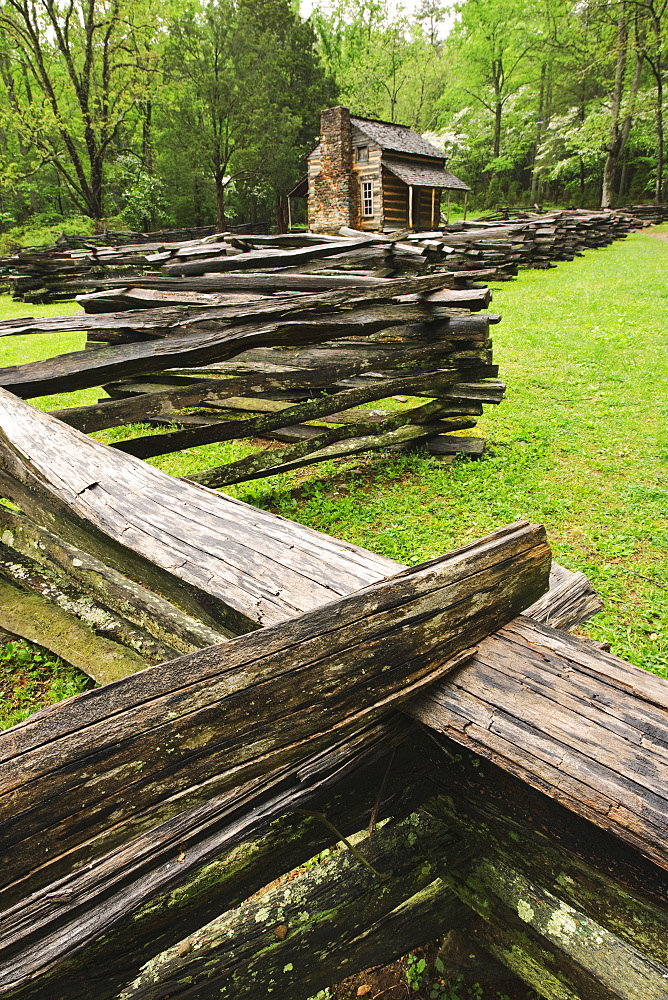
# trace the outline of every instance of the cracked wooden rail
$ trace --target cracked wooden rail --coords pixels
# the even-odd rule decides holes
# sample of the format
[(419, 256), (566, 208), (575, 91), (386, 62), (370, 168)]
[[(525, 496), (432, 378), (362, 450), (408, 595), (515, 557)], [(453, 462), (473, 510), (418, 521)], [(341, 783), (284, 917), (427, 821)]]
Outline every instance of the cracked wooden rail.
[[(520, 618), (481, 643), (475, 655), (444, 684), (431, 687), (402, 708), (430, 729), (414, 759), (431, 761), (431, 784), (418, 783), (426, 799), (420, 811), (358, 844), (377, 868), (394, 873), (394, 882), (379, 881), (345, 852), (223, 915), (148, 962), (136, 980), (122, 991), (122, 1000), (208, 1000), (215, 997), (257, 1000), (275, 991), (291, 1000), (304, 1000), (340, 977), (375, 966), (451, 929), (465, 929), (473, 948), (483, 947), (540, 994), (553, 1000), (665, 1000), (668, 988), (668, 861), (665, 844), (668, 767), (663, 750), (668, 734), (668, 684), (597, 650), (582, 640)], [(466, 719), (474, 697), (489, 715), (488, 730)], [(577, 733), (585, 724), (587, 739)]]
[[(2, 835), (7, 863), (3, 898), (16, 906), (4, 914), (5, 957), (0, 980), (9, 996), (36, 995), (32, 980), (41, 970), (50, 996), (70, 996), (58, 982), (75, 964), (79, 979), (98, 964), (96, 941), (122, 933), (143, 903), (185, 880), (226, 845), (217, 833), (222, 822), (243, 810), (246, 825), (267, 798), (278, 796), (282, 813), (300, 797), (293, 784), (297, 775), (312, 794), (306, 773), (338, 769), (378, 737), (377, 726), (390, 707), (472, 655), (464, 649), (507, 621), (547, 588), (550, 556), (543, 529), (521, 522), (453, 553), (303, 615), (141, 673), (49, 709), (4, 735), (6, 818)], [(91, 492), (85, 485), (76, 498)]]

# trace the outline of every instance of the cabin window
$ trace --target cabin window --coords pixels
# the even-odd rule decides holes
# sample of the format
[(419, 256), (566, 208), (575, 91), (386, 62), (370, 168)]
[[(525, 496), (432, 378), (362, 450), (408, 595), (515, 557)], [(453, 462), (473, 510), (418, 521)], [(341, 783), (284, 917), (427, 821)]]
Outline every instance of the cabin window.
[(357, 159), (358, 163), (368, 163), (368, 146), (361, 146), (356, 149)]
[(362, 211), (363, 217), (371, 217), (374, 215), (373, 196), (373, 182), (369, 181), (364, 181), (361, 186), (362, 188)]

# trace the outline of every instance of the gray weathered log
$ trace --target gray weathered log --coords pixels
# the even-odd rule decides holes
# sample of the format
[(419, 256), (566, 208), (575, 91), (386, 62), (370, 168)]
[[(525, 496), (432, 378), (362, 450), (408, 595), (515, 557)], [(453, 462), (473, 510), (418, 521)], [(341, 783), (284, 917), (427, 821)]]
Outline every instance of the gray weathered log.
[[(55, 358), (0, 370), (0, 384), (23, 397), (99, 385), (109, 380), (182, 364), (190, 366), (219, 361), (257, 346), (283, 344), (317, 343), (350, 334), (369, 335), (383, 329), (430, 318), (429, 303), (382, 305), (392, 294), (387, 291), (361, 293), (354, 289), (348, 292), (334, 292), (326, 295), (327, 302), (337, 312), (323, 313), (316, 304), (309, 316), (300, 305), (303, 316), (259, 319), (245, 323), (215, 316), (221, 310), (158, 310), (160, 318), (148, 319), (150, 311), (140, 310), (132, 328), (131, 342), (89, 351), (81, 351)], [(146, 341), (136, 341), (136, 334), (141, 331), (157, 333), (166, 332), (170, 336)], [(85, 321), (112, 324), (109, 316), (89, 317), (84, 316)], [(397, 295), (415, 283), (398, 282), (392, 290)], [(130, 328), (129, 313), (123, 314), (123, 328)], [(439, 281), (438, 277), (420, 286), (425, 290)], [(167, 317), (177, 312), (183, 320)]]
[[(150, 392), (148, 381), (144, 399), (101, 400), (98, 404), (56, 411), (55, 415), (81, 430), (89, 432), (124, 423), (133, 423), (152, 416), (167, 415), (183, 407), (223, 401), (226, 390), (235, 395), (271, 393), (283, 389), (303, 389), (306, 397), (313, 387), (340, 388), (339, 381), (363, 372), (390, 369), (388, 377), (397, 372), (433, 365), (436, 359), (451, 365), (458, 365), (456, 346), (468, 342), (469, 347), (487, 342), (487, 317), (455, 317), (446, 324), (437, 341), (427, 343), (418, 336), (409, 338), (407, 342), (385, 343), (359, 341), (324, 344), (319, 347), (284, 351), (272, 349), (246, 352), (239, 356), (237, 365), (229, 365), (230, 371), (236, 379), (189, 379), (187, 383), (161, 388), (157, 381)], [(277, 367), (276, 373), (263, 371), (267, 359)], [(285, 360), (284, 370), (280, 372), (276, 363)]]
[[(341, 458), (360, 453), (419, 445), (444, 430), (458, 430), (475, 426), (475, 420), (460, 418), (421, 423), (406, 423), (406, 419), (400, 414), (386, 419), (380, 427), (373, 425), (336, 428), (277, 451), (263, 451), (226, 465), (212, 468), (186, 477), (188, 481), (195, 482), (213, 488), (248, 479), (266, 477), (300, 468), (329, 459)], [(439, 401), (434, 401), (437, 416), (442, 408)], [(427, 411), (430, 404), (425, 404), (423, 412)]]
[[(0, 977), (0, 989), (14, 999), (69, 1000), (90, 998), (89, 977), (96, 976), (96, 998), (110, 1000), (137, 974), (144, 961), (228, 908), (238, 904), (272, 879), (306, 860), (332, 843), (332, 830), (313, 817), (284, 815), (305, 804), (326, 814), (344, 835), (355, 832), (375, 814), (381, 819), (397, 811), (401, 815), (423, 799), (431, 787), (410, 744), (403, 746), (412, 728), (391, 714), (386, 723), (375, 726), (313, 758), (304, 760), (294, 774), (271, 775), (267, 781), (242, 790), (236, 801), (215, 800), (210, 808), (186, 815), (181, 827), (161, 828), (158, 836), (136, 838), (127, 851), (115, 852), (109, 861), (105, 887), (95, 892), (85, 869), (26, 900), (26, 906), (36, 912), (23, 914), (23, 903), (5, 915), (16, 935), (3, 937), (5, 952)], [(384, 780), (390, 760), (400, 785), (393, 788)], [(156, 851), (164, 860), (149, 877), (141, 868), (155, 861)], [(39, 931), (48, 931), (39, 950), (33, 944)]]
[[(102, 683), (106, 683), (145, 668), (149, 664), (137, 651), (118, 641), (119, 623), (113, 622), (116, 627), (110, 636), (94, 632), (84, 616), (94, 617), (98, 623), (104, 612), (84, 598), (76, 604), (77, 615), (68, 609), (65, 596), (41, 581), (45, 592), (40, 592), (38, 584), (31, 578), (32, 587), (28, 587), (25, 580), (19, 585), (12, 581), (17, 569), (26, 570), (15, 560), (11, 560), (11, 572), (5, 572), (5, 567), (0, 560), (0, 625), (13, 634), (43, 647)], [(127, 640), (130, 629), (121, 621), (120, 626), (122, 638)]]
[[(412, 394), (415, 387), (425, 377), (421, 375), (412, 377), (403, 375), (363, 389), (352, 389), (313, 399), (279, 411), (242, 420), (221, 421), (204, 428), (189, 429), (128, 439), (114, 444), (115, 449), (144, 458), (171, 452), (192, 446), (247, 437), (259, 437), (268, 431), (298, 423), (325, 418), (329, 415), (400, 393)], [(444, 407), (438, 400), (424, 406), (388, 415), (384, 422), (388, 430), (394, 430), (403, 423), (422, 423), (429, 419), (438, 419)], [(435, 390), (439, 387), (447, 388), (460, 379), (459, 372), (435, 371), (431, 378)], [(352, 435), (361, 436), (366, 432), (362, 418), (352, 429)]]
[(524, 615), (555, 628), (569, 631), (576, 624), (582, 624), (602, 609), (603, 604), (586, 576), (582, 572), (574, 573), (553, 562), (550, 578), (550, 591), (533, 605), (525, 610)]
[(286, 267), (298, 265), (317, 258), (336, 256), (343, 253), (349, 255), (358, 250), (381, 243), (374, 234), (356, 238), (290, 250), (272, 249), (252, 251), (238, 256), (178, 262), (167, 266), (166, 271), (169, 276), (201, 275), (242, 269)]
[[(182, 612), (172, 604), (112, 569), (79, 548), (69, 545), (50, 532), (5, 507), (0, 506), (1, 550), (5, 576), (55, 602), (65, 611), (73, 614), (100, 634), (121, 642), (139, 655), (141, 663), (135, 669), (223, 641), (229, 636), (213, 630)], [(53, 634), (52, 628), (46, 628), (41, 644), (83, 669), (100, 682), (112, 679), (106, 672), (104, 658), (96, 658), (95, 648), (83, 649), (77, 639), (77, 659), (68, 656), (64, 634)], [(34, 624), (30, 624), (31, 634), (24, 636), (34, 641)]]
[(522, 617), (481, 644), (475, 658), (446, 685), (436, 685), (406, 708), (413, 717), (490, 760), (531, 787), (548, 792), (554, 800), (629, 846), (660, 867), (668, 868), (665, 834), (668, 812), (668, 685), (664, 680), (605, 653), (585, 641)]
[(458, 831), (482, 857), (516, 870), (655, 961), (668, 965), (668, 913), (665, 903), (668, 892), (668, 872), (623, 842), (558, 803), (548, 785), (538, 791), (502, 767), (467, 749), (453, 739), (430, 732), (423, 755), (431, 761), (432, 775), (442, 794), (435, 814), (448, 826)]
[(286, 291), (309, 292), (329, 291), (333, 288), (362, 287), (371, 287), (385, 283), (393, 279), (378, 277), (372, 274), (347, 273), (309, 274), (282, 273), (278, 271), (268, 272), (239, 271), (225, 274), (208, 274), (197, 277), (167, 277), (161, 274), (149, 275), (134, 275), (129, 279), (106, 276), (73, 280), (63, 280), (58, 283), (63, 291), (73, 293), (85, 288), (124, 290), (131, 283), (130, 292), (150, 291), (183, 293), (191, 291), (203, 293), (221, 293), (247, 291), (269, 294)]
[[(249, 306), (243, 303), (229, 304), (208, 308), (187, 305), (158, 307), (147, 310), (124, 310), (117, 314), (92, 315), (81, 312), (64, 316), (33, 318), (29, 317), (0, 321), (1, 336), (77, 331), (108, 330), (118, 329), (164, 337), (169, 331), (195, 329), (203, 323), (243, 322), (249, 315)], [(328, 313), (343, 308), (361, 308), (389, 302), (401, 296), (411, 296), (408, 306), (420, 305), (420, 297), (439, 289), (446, 289), (453, 284), (453, 275), (441, 274), (382, 282), (365, 289), (356, 286), (334, 289), (330, 286), (319, 294), (299, 294), (266, 298), (252, 305), (253, 317), (286, 317), (296, 313)], [(418, 309), (414, 315), (421, 316), (425, 313)]]
[[(454, 894), (483, 916), (470, 926), (475, 938), (533, 987), (553, 1000), (569, 995), (583, 1000), (664, 998), (668, 953), (668, 915), (642, 894), (643, 878), (652, 877), (649, 864), (635, 856), (635, 882), (612, 838), (596, 832), (545, 797), (518, 783), (508, 788), (508, 777), (471, 754), (457, 755), (457, 746), (443, 739), (444, 757), (434, 756), (434, 775), (447, 792), (425, 804), (426, 815), (411, 817), (412, 830), (401, 853), (405, 862), (413, 855), (434, 860), (446, 884), (430, 888), (435, 922), (418, 937), (399, 938), (384, 948), (375, 934), (367, 904), (357, 899), (353, 883), (341, 882), (341, 868), (356, 868), (350, 856), (340, 856), (220, 918), (149, 963), (135, 982), (123, 992), (123, 1000), (157, 1000), (167, 992), (173, 997), (190, 996), (203, 1000), (234, 990), (238, 996), (254, 997), (279, 985), (286, 1000), (301, 1000), (339, 977), (396, 957), (448, 927), (439, 923), (438, 911), (451, 914)], [(432, 853), (436, 842), (456, 829), (468, 858)], [(667, 874), (657, 871), (654, 896), (660, 898)], [(315, 964), (313, 942), (325, 938)], [(346, 932), (349, 925), (355, 934), (353, 948)], [(329, 905), (321, 905), (322, 891), (328, 892)], [(376, 889), (382, 907), (383, 884)], [(456, 919), (467, 920), (463, 909)], [(346, 926), (338, 923), (345, 912)], [(310, 961), (301, 952), (308, 947)]]
[(548, 1000), (562, 1000), (567, 997), (577, 1000), (665, 1000), (668, 987), (668, 966), (649, 958), (636, 948), (603, 928), (594, 920), (565, 903), (560, 898), (497, 859), (473, 861), (462, 870), (452, 872), (445, 882), (485, 919), (478, 927), (477, 940), (496, 958)]
[(437, 455), (449, 455), (464, 454), (479, 457), (484, 452), (485, 440), (482, 438), (467, 436), (452, 436), (445, 434), (441, 434), (430, 439), (427, 446), (430, 453)]

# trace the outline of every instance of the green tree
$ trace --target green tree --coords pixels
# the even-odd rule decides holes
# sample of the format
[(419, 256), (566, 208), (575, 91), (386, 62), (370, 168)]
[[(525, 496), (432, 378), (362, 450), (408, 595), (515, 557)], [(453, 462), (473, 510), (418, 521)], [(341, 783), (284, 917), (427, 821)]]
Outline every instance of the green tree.
[(668, 197), (665, 166), (664, 81), (666, 70), (666, 20), (668, 16), (668, 0), (632, 0), (631, 6), (635, 8), (639, 23), (642, 40), (639, 44), (645, 61), (651, 72), (655, 93), (656, 172), (654, 193), (657, 203)]
[(502, 155), (503, 114), (508, 105), (534, 75), (534, 69), (542, 41), (540, 22), (536, 5), (528, 0), (466, 0), (458, 5), (459, 19), (452, 38), (459, 48), (458, 66), (462, 74), (462, 90), (489, 113), (492, 119), (492, 157), (496, 159)]
[(607, 208), (612, 206), (614, 198), (616, 177), (619, 161), (625, 149), (629, 136), (637, 97), (640, 86), (644, 52), (641, 40), (636, 38), (634, 65), (630, 82), (628, 78), (628, 64), (632, 37), (633, 23), (629, 24), (629, 13), (625, 4), (617, 4), (614, 76), (611, 81), (609, 96), (610, 119), (608, 136), (605, 145), (606, 156), (603, 173), (601, 207)]
[(155, 61), (153, 42), (157, 20), (148, 5), (151, 0), (63, 0), (5, 0), (0, 6), (0, 28), (7, 43), (3, 56), (2, 78), (8, 102), (4, 110), (23, 146), (44, 165), (49, 163), (64, 183), (73, 202), (82, 213), (98, 221), (104, 216), (107, 168), (119, 138), (133, 128), (139, 103), (151, 89)]
[(409, 24), (404, 14), (392, 15), (386, 0), (336, 0), (336, 2), (316, 7), (311, 19), (317, 33), (319, 50), (326, 68), (338, 85), (341, 101), (362, 116), (395, 120), (400, 98), (409, 81), (412, 67), (410, 63)]
[(334, 99), (335, 90), (319, 65), (312, 28), (301, 20), (289, 0), (213, 0), (202, 7), (192, 6), (170, 26), (166, 63), (170, 83), (174, 83), (170, 112), (174, 126), (167, 134), (194, 161), (201, 164), (214, 183), (217, 227), (224, 230), (227, 222), (227, 194), (232, 188), (242, 192), (252, 187), (273, 194), (281, 223), (284, 195), (298, 177), (299, 162), (317, 135), (320, 108)]

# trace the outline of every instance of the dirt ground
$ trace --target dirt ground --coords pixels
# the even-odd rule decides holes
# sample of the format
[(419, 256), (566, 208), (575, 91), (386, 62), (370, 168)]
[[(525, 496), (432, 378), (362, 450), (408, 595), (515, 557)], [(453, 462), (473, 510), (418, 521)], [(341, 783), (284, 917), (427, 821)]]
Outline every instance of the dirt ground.
[[(346, 979), (330, 989), (333, 1000), (356, 1000), (361, 997), (371, 1000), (456, 1000), (540, 1000), (539, 995), (483, 951), (458, 931), (451, 931), (442, 941), (434, 942), (383, 967), (377, 967)], [(414, 972), (421, 957), (425, 960), (425, 971), (417, 977)]]

